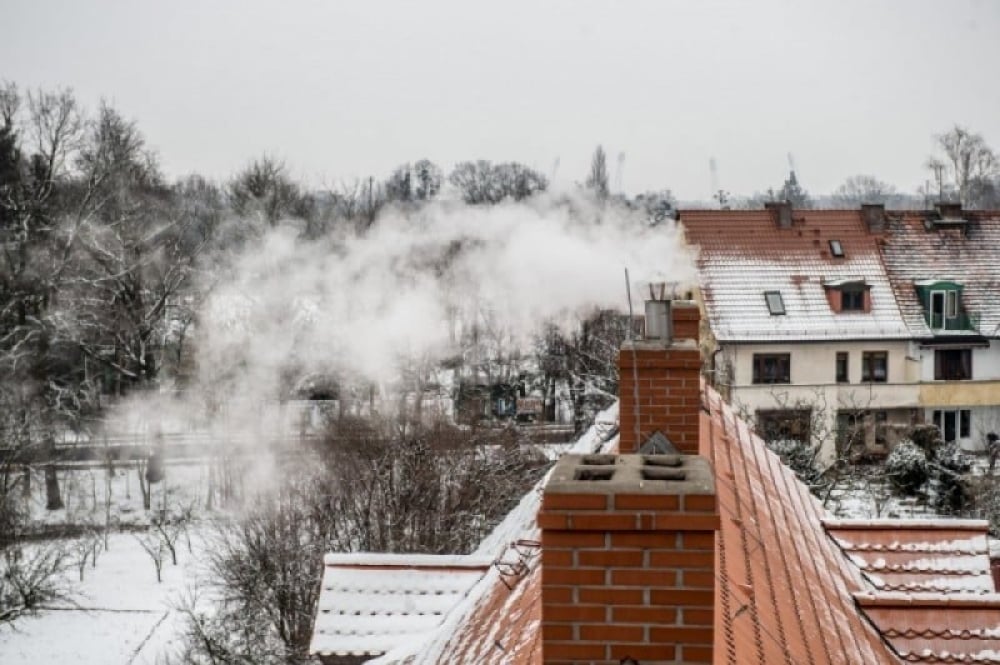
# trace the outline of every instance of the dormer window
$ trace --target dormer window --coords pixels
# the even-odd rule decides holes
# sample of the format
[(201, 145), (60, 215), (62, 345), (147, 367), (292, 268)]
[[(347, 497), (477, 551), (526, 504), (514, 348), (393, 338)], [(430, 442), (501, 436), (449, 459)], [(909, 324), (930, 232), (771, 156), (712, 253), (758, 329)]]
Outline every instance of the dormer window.
[(781, 293), (778, 291), (769, 291), (764, 294), (769, 311), (771, 315), (784, 315), (786, 312)]
[(842, 258), (845, 256), (844, 251), (842, 245), (840, 241), (835, 239), (829, 241), (830, 252), (833, 257)]
[(838, 313), (870, 312), (871, 308), (870, 287), (863, 279), (841, 279), (824, 282), (828, 301), (832, 310)]
[(953, 281), (942, 279), (940, 280), (925, 280), (916, 282), (915, 287), (925, 311), (925, 319), (929, 328), (933, 330), (970, 330), (975, 328), (974, 321), (962, 308), (961, 303), (962, 285)]

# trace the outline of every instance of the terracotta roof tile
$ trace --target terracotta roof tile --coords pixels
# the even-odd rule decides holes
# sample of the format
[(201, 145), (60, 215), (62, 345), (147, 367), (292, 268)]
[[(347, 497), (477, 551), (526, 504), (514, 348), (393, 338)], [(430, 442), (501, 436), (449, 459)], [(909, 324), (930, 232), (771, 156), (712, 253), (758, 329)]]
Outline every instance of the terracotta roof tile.
[[(767, 211), (681, 211), (680, 218), (688, 242), (698, 247), (698, 269), (706, 312), (716, 339), (727, 341), (757, 341), (803, 339), (901, 339), (909, 336), (881, 260), (876, 237), (868, 232), (858, 210), (795, 210), (792, 228), (780, 229)], [(870, 287), (871, 312), (838, 313), (831, 310), (824, 285), (839, 281), (861, 279)], [(787, 312), (783, 315), (771, 315), (764, 298), (764, 291), (780, 291)], [(839, 240), (846, 256), (837, 259), (829, 253), (830, 240)]]
[(904, 662), (990, 664), (1000, 663), (1000, 596), (994, 595), (961, 600), (938, 594), (922, 594), (886, 593), (882, 594), (859, 594), (858, 604), (875, 624), (879, 626), (886, 639), (897, 651)]
[(937, 520), (883, 520), (864, 522), (830, 520), (826, 522), (828, 532), (861, 569), (872, 586), (877, 590), (981, 595), (995, 593), (994, 584), (990, 570), (986, 523), (981, 521)]

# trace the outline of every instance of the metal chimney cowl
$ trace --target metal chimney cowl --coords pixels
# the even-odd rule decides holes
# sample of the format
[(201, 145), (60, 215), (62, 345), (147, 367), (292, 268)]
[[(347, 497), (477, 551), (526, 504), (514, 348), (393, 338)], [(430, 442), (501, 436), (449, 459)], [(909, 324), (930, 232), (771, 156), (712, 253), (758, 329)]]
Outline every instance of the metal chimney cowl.
[(670, 300), (646, 300), (645, 305), (645, 340), (660, 340), (667, 344), (672, 343), (673, 331)]

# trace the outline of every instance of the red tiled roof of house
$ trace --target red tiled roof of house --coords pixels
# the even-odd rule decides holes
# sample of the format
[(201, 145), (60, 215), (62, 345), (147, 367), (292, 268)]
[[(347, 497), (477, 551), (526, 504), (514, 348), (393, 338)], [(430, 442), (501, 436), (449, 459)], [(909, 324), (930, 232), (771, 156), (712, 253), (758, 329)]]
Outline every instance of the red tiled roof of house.
[[(713, 465), (721, 523), (716, 542), (716, 614), (714, 663), (728, 665), (930, 663), (1000, 663), (1000, 596), (986, 589), (990, 561), (984, 547), (986, 523), (977, 521), (877, 522), (867, 523), (832, 520), (820, 503), (711, 388), (704, 389), (706, 408), (701, 414), (701, 452)], [(388, 653), (378, 663), (541, 663), (541, 558), (528, 556), (519, 575), (503, 575), (495, 565), (470, 592), (466, 603), (426, 642)], [(539, 507), (538, 491), (533, 489), (517, 509), (520, 530), (506, 530), (506, 536), (536, 540), (540, 531), (527, 516)], [(495, 556), (505, 562), (514, 548), (509, 545)], [(868, 555), (877, 552), (885, 553), (885, 565)], [(928, 594), (935, 587), (948, 591)], [(918, 591), (891, 590), (896, 586)]]
[[(902, 339), (909, 336), (879, 254), (878, 237), (869, 232), (858, 210), (793, 210), (790, 228), (779, 228), (770, 211), (694, 210), (679, 213), (687, 242), (698, 247), (698, 268), (706, 314), (715, 337), (721, 341), (753, 341), (861, 339)], [(830, 307), (825, 286), (844, 280), (861, 280), (870, 288), (871, 311), (836, 314)], [(772, 316), (764, 297), (766, 291), (779, 291), (784, 302), (785, 314)], [(844, 257), (832, 256), (830, 241), (839, 241)]]
[(819, 502), (712, 389), (705, 391), (710, 411), (702, 420), (702, 454), (713, 461), (722, 523), (717, 539), (718, 581), (716, 600), (715, 663), (788, 663), (891, 663), (897, 661), (876, 630), (855, 608), (853, 594), (865, 588), (863, 577), (824, 530), (822, 521), (826, 514)]

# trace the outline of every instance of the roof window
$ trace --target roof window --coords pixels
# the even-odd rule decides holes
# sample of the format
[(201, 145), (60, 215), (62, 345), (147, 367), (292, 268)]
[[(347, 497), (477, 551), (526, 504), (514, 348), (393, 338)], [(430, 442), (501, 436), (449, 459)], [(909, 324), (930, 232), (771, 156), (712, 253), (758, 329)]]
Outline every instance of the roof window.
[(830, 239), (829, 244), (830, 250), (832, 257), (843, 258), (845, 255), (842, 245), (840, 241), (836, 239)]
[(764, 294), (769, 311), (771, 315), (784, 315), (786, 312), (781, 293), (778, 291), (767, 291)]

